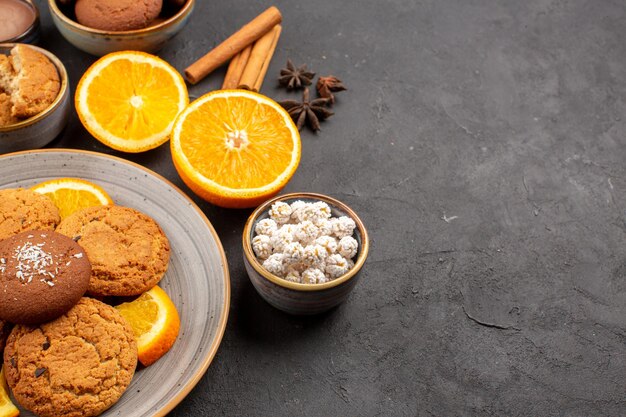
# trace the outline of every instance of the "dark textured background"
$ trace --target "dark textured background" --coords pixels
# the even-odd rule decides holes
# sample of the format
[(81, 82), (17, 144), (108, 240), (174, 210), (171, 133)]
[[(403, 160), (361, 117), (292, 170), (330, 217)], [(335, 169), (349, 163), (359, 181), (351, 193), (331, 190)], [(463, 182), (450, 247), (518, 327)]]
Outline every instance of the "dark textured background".
[[(319, 75), (336, 74), (351, 90), (340, 94), (334, 115), (318, 135), (302, 132), (303, 154), (301, 165), (285, 191), (314, 191), (332, 195), (352, 206), (367, 224), (374, 244), (360, 283), (346, 303), (328, 314), (312, 318), (289, 317), (270, 307), (256, 293), (244, 272), (240, 242), (242, 227), (250, 211), (224, 210), (196, 200), (218, 231), (227, 252), (233, 288), (229, 323), (219, 352), (202, 381), (170, 415), (174, 416), (626, 416), (626, 195), (626, 4), (621, 0), (348, 0), (276, 1), (284, 15), (284, 29), (263, 93), (280, 100), (290, 95), (276, 88), (273, 78), (289, 56), (297, 63), (308, 63)], [(247, 0), (199, 1), (190, 25), (159, 54), (181, 70), (271, 3)], [(74, 114), (66, 131), (51, 145), (111, 153), (136, 161), (160, 173), (188, 192), (173, 169), (168, 146), (140, 155), (124, 155), (109, 150), (89, 136)], [(71, 47), (54, 28), (42, 0), (43, 46), (57, 54), (68, 67), (73, 88), (93, 58)], [(223, 69), (189, 90), (195, 97), (221, 86)]]

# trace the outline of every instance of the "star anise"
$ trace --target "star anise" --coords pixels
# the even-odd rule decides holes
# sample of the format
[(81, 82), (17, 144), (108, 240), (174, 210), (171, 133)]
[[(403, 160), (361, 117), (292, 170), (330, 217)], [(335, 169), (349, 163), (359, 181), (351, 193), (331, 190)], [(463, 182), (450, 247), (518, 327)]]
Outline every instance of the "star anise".
[(298, 131), (302, 129), (305, 123), (314, 131), (320, 131), (320, 122), (335, 114), (326, 107), (330, 102), (330, 100), (326, 98), (319, 98), (309, 101), (309, 89), (305, 87), (303, 94), (303, 98), (301, 103), (294, 100), (289, 100), (281, 101), (279, 104), (286, 109), (296, 124)]
[(316, 85), (318, 93), (322, 98), (326, 98), (330, 99), (330, 103), (334, 105), (335, 99), (333, 92), (338, 92), (348, 90), (337, 77), (331, 75), (326, 77), (320, 76)]
[(285, 87), (289, 90), (294, 89), (298, 89), (312, 84), (312, 81), (316, 73), (308, 72), (306, 64), (296, 68), (296, 67), (289, 58), (286, 67), (280, 71), (279, 84)]

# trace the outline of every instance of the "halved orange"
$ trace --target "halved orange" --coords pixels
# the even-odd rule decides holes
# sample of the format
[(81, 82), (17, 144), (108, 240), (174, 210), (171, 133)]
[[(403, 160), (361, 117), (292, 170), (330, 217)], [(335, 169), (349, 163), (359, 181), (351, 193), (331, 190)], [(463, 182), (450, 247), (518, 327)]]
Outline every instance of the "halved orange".
[(206, 94), (189, 105), (176, 119), (171, 138), (171, 151), (174, 164), (183, 181), (200, 197), (218, 206), (233, 208), (254, 207), (276, 194), (283, 188), (296, 171), (301, 157), (301, 145), (299, 132), (288, 113), (276, 102), (260, 94), (245, 90), (221, 90)]
[(121, 304), (116, 307), (121, 314), (131, 325), (137, 339), (139, 361), (146, 366), (151, 365), (164, 355), (174, 344), (178, 336), (180, 325), (180, 319), (175, 306), (165, 291), (156, 286), (133, 301)]
[(75, 104), (78, 115), (85, 128), (98, 140), (114, 149), (126, 152), (140, 152), (155, 148), (168, 140), (175, 118), (189, 103), (186, 85), (181, 75), (168, 63), (157, 57), (143, 52), (133, 51), (122, 51), (106, 55), (94, 63), (83, 75), (78, 85), (75, 98)]
[(4, 373), (4, 369), (0, 366), (0, 417), (17, 417), (20, 413), (16, 406), (12, 402), (9, 395), (9, 391), (8, 386), (5, 379)]
[(59, 210), (61, 218), (65, 218), (74, 212), (80, 209), (93, 206), (113, 204), (113, 199), (98, 185), (81, 179), (73, 178), (62, 178), (44, 182), (32, 187), (33, 191), (43, 194), (51, 198)]

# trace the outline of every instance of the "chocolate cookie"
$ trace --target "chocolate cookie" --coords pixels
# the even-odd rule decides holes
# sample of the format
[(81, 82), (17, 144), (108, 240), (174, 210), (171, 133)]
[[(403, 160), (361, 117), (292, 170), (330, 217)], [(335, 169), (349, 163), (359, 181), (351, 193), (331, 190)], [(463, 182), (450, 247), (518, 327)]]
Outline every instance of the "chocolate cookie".
[(0, 191), (0, 240), (1, 240), (24, 231), (39, 229), (42, 230), (54, 230), (60, 221), (59, 211), (50, 198), (27, 189), (5, 189)]
[(82, 298), (77, 305), (64, 315), (51, 322), (36, 326), (16, 325), (8, 338), (4, 354), (4, 367), (7, 381), (18, 404), (42, 417), (88, 417), (98, 415), (117, 402), (130, 383), (137, 363), (137, 348), (132, 329), (119, 313), (112, 307), (94, 299)]
[(0, 241), (0, 319), (14, 323), (27, 324), (36, 324), (52, 320), (65, 313), (77, 303), (87, 290), (91, 274), (91, 265), (83, 249), (71, 239), (61, 234), (50, 231), (27, 231)]
[(162, 0), (145, 0), (141, 1), (133, 0), (77, 0), (75, 7), (76, 18), (80, 24), (96, 29), (111, 31), (124, 31), (145, 28), (160, 14), (162, 6)]
[(74, 213), (63, 220), (56, 231), (74, 239), (85, 249), (92, 266), (92, 275), (87, 293), (98, 296), (129, 296), (138, 295), (150, 289), (160, 281), (167, 269), (170, 250), (169, 241), (157, 223), (150, 217), (134, 209), (112, 205), (87, 208)]

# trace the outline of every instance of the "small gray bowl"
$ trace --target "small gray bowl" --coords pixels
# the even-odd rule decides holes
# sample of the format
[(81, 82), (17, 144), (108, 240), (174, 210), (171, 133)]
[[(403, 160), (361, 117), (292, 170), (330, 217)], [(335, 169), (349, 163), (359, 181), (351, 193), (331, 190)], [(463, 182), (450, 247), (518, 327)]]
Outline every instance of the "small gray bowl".
[[(296, 315), (310, 315), (322, 313), (338, 305), (346, 299), (359, 280), (359, 272), (363, 266), (368, 255), (369, 247), (369, 239), (368, 234), (362, 222), (353, 210), (343, 203), (333, 198), (321, 194), (309, 193), (292, 193), (273, 198), (259, 206), (250, 216), (244, 228), (243, 239), (244, 264), (251, 282), (259, 294), (270, 304), (276, 308), (285, 312)], [(258, 221), (268, 217), (268, 212), (272, 204), (278, 201), (291, 203), (297, 200), (310, 201), (324, 201), (330, 206), (333, 216), (347, 216), (353, 219), (356, 224), (354, 236), (358, 243), (359, 247), (354, 266), (348, 273), (334, 280), (321, 284), (306, 284), (290, 282), (267, 271), (258, 260), (253, 252), (251, 243), (254, 236), (254, 229)]]
[(96, 56), (102, 56), (112, 52), (130, 50), (142, 51), (152, 53), (156, 52), (160, 49), (185, 26), (192, 13), (196, 0), (187, 0), (177, 13), (164, 21), (142, 29), (123, 31), (108, 31), (95, 29), (82, 25), (66, 16), (60, 9), (56, 0), (48, 0), (49, 7), (53, 22), (64, 38), (79, 49)]
[[(45, 55), (55, 66), (58, 72), (61, 84), (60, 90), (56, 98), (50, 106), (39, 114), (15, 124), (0, 127), (0, 153), (5, 153), (40, 148), (48, 144), (59, 135), (67, 123), (70, 110), (70, 91), (66, 69), (60, 60), (54, 55), (48, 51), (35, 46), (28, 46)], [(7, 55), (16, 44), (6, 43), (0, 45), (0, 53)]]

